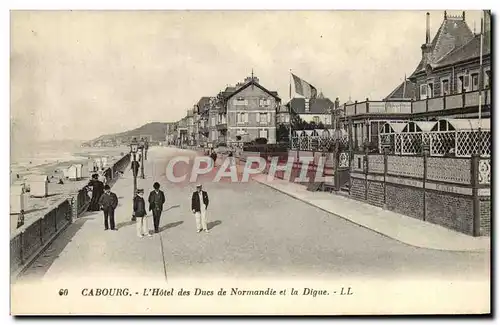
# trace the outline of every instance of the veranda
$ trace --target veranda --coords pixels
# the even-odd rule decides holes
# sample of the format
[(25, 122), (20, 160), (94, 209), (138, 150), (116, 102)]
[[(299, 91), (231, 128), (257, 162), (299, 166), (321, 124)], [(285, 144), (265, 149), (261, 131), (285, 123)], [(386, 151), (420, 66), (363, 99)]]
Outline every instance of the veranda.
[(403, 123), (397, 123), (387, 122), (381, 128), (379, 134), (379, 153), (387, 151), (387, 153), (403, 155), (418, 155), (423, 153), (424, 149), (428, 150), (431, 156), (440, 156), (471, 157), (474, 153), (484, 157), (489, 157), (491, 154), (491, 139), (490, 118), (486, 119), (440, 119), (434, 122), (420, 121), (410, 121)]
[(331, 129), (315, 129), (313, 130), (297, 130), (293, 131), (291, 142), (291, 150), (314, 151), (330, 151), (331, 146), (335, 144), (336, 139), (340, 139), (343, 144), (348, 144), (348, 132), (342, 129), (337, 130)]

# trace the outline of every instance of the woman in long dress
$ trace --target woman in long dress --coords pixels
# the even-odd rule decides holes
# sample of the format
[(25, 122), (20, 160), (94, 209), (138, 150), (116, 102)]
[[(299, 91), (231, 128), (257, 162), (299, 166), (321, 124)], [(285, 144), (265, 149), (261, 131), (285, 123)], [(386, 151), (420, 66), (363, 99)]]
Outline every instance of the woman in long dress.
[(103, 182), (99, 181), (98, 178), (98, 174), (94, 174), (93, 173), (92, 178), (89, 182), (88, 186), (93, 188), (92, 189), (92, 196), (88, 211), (98, 211), (100, 210), (99, 203), (98, 204), (99, 200), (104, 191), (104, 186)]

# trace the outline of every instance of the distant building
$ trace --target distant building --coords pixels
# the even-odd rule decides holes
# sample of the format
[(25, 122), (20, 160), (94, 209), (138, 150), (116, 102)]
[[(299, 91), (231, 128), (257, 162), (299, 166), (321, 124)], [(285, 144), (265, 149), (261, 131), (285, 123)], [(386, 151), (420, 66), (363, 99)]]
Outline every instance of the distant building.
[(382, 100), (387, 101), (407, 101), (416, 100), (417, 96), (417, 92), (416, 91), (417, 89), (416, 84), (407, 79), (404, 81), (399, 85), (387, 96)]
[(208, 143), (209, 139), (209, 116), (211, 97), (202, 97), (195, 106), (198, 117), (197, 123), (198, 131), (198, 139), (197, 143), (202, 146), (204, 146)]
[(378, 136), (381, 126), (388, 121), (394, 122), (412, 120), (436, 120), (442, 117), (451, 118), (477, 118), (479, 114), (479, 95), (481, 95), (481, 117), (489, 117), (491, 109), (491, 11), (484, 11), (484, 23), (482, 51), (482, 68), (480, 64), (481, 35), (472, 32), (465, 20), (465, 12), (458, 16), (451, 16), (444, 12), (444, 19), (434, 38), (430, 39), (430, 17), (427, 13), (425, 42), (421, 47), (422, 57), (419, 63), (408, 79), (399, 85), (381, 101), (366, 100), (361, 102), (346, 103), (340, 107), (344, 113), (343, 124), (350, 135), (351, 143), (355, 149), (361, 149), (364, 142), (378, 143)]
[(195, 144), (195, 118), (193, 109), (189, 109), (187, 112), (186, 120), (187, 128), (187, 140), (186, 145), (190, 145), (191, 146)]
[(326, 126), (332, 126), (332, 111), (335, 107), (335, 103), (328, 98), (324, 98), (322, 95), (317, 98), (310, 99), (306, 98), (292, 98), (291, 101), (286, 104), (287, 107), (292, 109), (294, 113), (298, 115), (301, 119), (308, 123), (314, 122), (316, 124), (322, 124)]
[(261, 85), (258, 78), (252, 75), (251, 77), (247, 77), (242, 83), (238, 83), (235, 87), (227, 87), (225, 91), (219, 94), (216, 106), (218, 108), (217, 131), (218, 129), (219, 142), (233, 143), (240, 141), (251, 141), (257, 138), (266, 138), (269, 143), (276, 143), (276, 113), (281, 104), (281, 100), (276, 91), (270, 91)]
[[(481, 35), (473, 33), (465, 21), (465, 12), (460, 16), (449, 16), (445, 10), (443, 22), (434, 38), (430, 42), (429, 12), (427, 17), (426, 42), (421, 46), (422, 52), (422, 59), (409, 78), (414, 84), (416, 89), (416, 100), (422, 100), (472, 92), (482, 89), (490, 89), (491, 83), (491, 11), (484, 11), (483, 59), (482, 71), (480, 71), (480, 47)], [(457, 107), (446, 107), (446, 115), (457, 117), (477, 117), (477, 105), (473, 105), (466, 108), (464, 104)], [(489, 116), (489, 107), (484, 107), (486, 116)]]

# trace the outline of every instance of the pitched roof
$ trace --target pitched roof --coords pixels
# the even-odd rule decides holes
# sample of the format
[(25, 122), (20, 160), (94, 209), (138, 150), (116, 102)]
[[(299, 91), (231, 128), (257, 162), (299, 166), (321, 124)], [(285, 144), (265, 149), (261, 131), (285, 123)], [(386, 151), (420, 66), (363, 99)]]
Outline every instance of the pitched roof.
[(464, 20), (450, 19), (445, 19), (442, 24), (431, 44), (432, 52), (432, 62), (436, 62), (443, 58), (447, 54), (455, 48), (462, 46), (469, 42), (473, 37), (474, 35), (467, 24)]
[[(470, 42), (474, 37), (474, 35), (467, 24), (463, 19), (447, 18), (442, 23), (430, 45), (431, 49), (430, 63), (432, 67), (440, 60), (457, 48), (461, 47)], [(423, 57), (417, 66), (411, 77), (418, 73), (425, 70), (425, 63)]]
[(286, 105), (291, 107), (295, 113), (300, 114), (330, 114), (330, 108), (334, 106), (334, 103), (328, 98), (317, 98), (309, 100), (309, 112), (306, 112), (305, 107), (305, 98), (292, 98), (290, 102)]
[[(476, 35), (471, 41), (464, 45), (455, 49), (447, 55), (437, 62), (436, 67), (442, 67), (460, 62), (469, 60), (480, 57), (480, 43), (481, 39), (480, 35)], [(491, 51), (491, 33), (487, 32), (483, 38), (483, 57), (486, 55), (490, 55)]]
[(210, 99), (210, 97), (201, 97), (197, 104), (198, 110), (198, 114), (200, 114), (205, 111), (208, 111), (209, 107)]
[(383, 99), (384, 101), (398, 99), (411, 99), (416, 97), (416, 92), (417, 88), (415, 83), (414, 83), (409, 80), (405, 80), (407, 81), (403, 82), (394, 89), (388, 96)]
[[(252, 79), (252, 80), (247, 83), (236, 90), (236, 88), (232, 87), (234, 90), (233, 92), (227, 95), (226, 99), (228, 99), (232, 97), (238, 93), (252, 85), (256, 86), (265, 92), (269, 94), (279, 101), (282, 100), (278, 97), (278, 93), (275, 91), (270, 91), (268, 90)], [(227, 90), (229, 87), (225, 89)]]

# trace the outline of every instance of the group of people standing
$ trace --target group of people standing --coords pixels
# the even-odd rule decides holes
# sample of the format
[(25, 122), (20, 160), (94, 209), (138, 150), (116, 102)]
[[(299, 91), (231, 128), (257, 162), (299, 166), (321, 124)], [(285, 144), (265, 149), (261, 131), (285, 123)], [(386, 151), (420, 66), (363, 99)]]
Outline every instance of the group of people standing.
[[(156, 181), (153, 185), (153, 190), (149, 193), (148, 202), (148, 209), (146, 209), (146, 203), (144, 199), (144, 189), (137, 189), (136, 194), (133, 199), (133, 215), (132, 220), (136, 222), (137, 230), (137, 235), (140, 237), (151, 236), (148, 225), (149, 216), (147, 211), (150, 211), (153, 219), (153, 223), (154, 233), (160, 233), (159, 225), (166, 199), (164, 192), (160, 188), (160, 184)], [(103, 211), (104, 221), (104, 230), (117, 230), (115, 222), (115, 211), (118, 205), (118, 198), (116, 194), (112, 192), (109, 185), (105, 185), (98, 177), (98, 174), (93, 174), (88, 186), (92, 188), (92, 196), (88, 211)], [(206, 213), (209, 203), (208, 193), (202, 189), (202, 185), (198, 184), (195, 191), (192, 193), (191, 202), (191, 210), (195, 217), (196, 225), (196, 230), (198, 233), (202, 231), (209, 232)], [(137, 172), (138, 166), (132, 166), (133, 172)]]
[[(137, 233), (139, 237), (150, 236), (147, 219), (147, 214), (145, 201), (143, 197), (144, 193), (144, 189), (138, 189), (136, 195), (133, 200), (133, 218), (136, 219)], [(160, 190), (160, 184), (156, 181), (153, 186), (154, 190), (150, 192), (148, 200), (149, 206), (149, 211), (152, 211), (154, 231), (155, 233), (159, 233), (159, 228), (160, 220), (163, 209), (163, 205), (165, 204), (166, 200), (164, 192)]]
[[(202, 190), (202, 186), (197, 184), (197, 190), (192, 194), (191, 205), (192, 212), (195, 216), (196, 224), (196, 228), (198, 233), (202, 231), (209, 232), (207, 221), (206, 212), (209, 202), (208, 193)], [(137, 194), (134, 198), (133, 210), (135, 219), (136, 217), (137, 233), (139, 237), (151, 236), (148, 225), (148, 214), (146, 210), (146, 204), (143, 196), (145, 191), (142, 189), (138, 189)], [(161, 216), (166, 199), (164, 192), (160, 190), (160, 184), (156, 181), (153, 186), (154, 190), (150, 192), (148, 200), (149, 205), (149, 209), (152, 213), (153, 219), (154, 232), (158, 234)]]
[(104, 222), (105, 230), (117, 230), (115, 223), (114, 212), (118, 204), (118, 198), (115, 193), (112, 193), (109, 185), (105, 184), (99, 178), (98, 174), (93, 174), (92, 178), (89, 182), (88, 187), (92, 187), (92, 197), (87, 211), (98, 211), (102, 210), (104, 214)]

